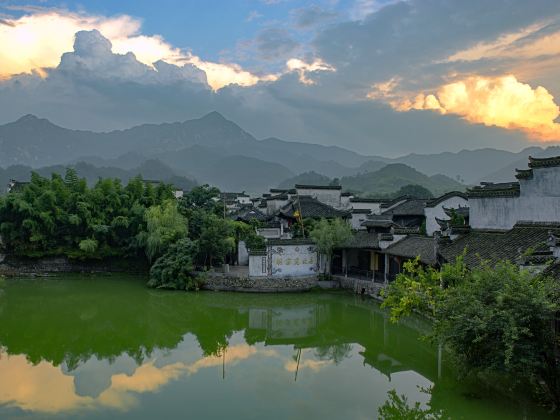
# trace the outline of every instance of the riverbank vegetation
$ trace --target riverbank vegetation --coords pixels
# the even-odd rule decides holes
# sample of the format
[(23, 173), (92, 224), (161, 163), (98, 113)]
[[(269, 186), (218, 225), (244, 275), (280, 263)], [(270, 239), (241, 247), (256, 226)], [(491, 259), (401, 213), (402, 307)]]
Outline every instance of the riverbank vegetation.
[(232, 259), (239, 239), (245, 240), (251, 249), (264, 247), (264, 240), (255, 234), (255, 226), (224, 218), (219, 189), (205, 185), (194, 188), (180, 200), (175, 199), (171, 186), (161, 183), (145, 182), (139, 177), (133, 179), (124, 187), (118, 179), (100, 179), (93, 187), (88, 187), (86, 180), (78, 178), (74, 169), (68, 169), (64, 177), (54, 173), (49, 180), (34, 173), (29, 184), (19, 191), (0, 197), (0, 229), (3, 251), (15, 256), (34, 258), (57, 256), (83, 260), (93, 259), (102, 260), (108, 257), (142, 259), (152, 265), (150, 285), (156, 287), (188, 288), (197, 287), (198, 281), (192, 273), (208, 269)]
[(92, 187), (88, 187), (86, 181), (77, 177), (74, 169), (68, 169), (64, 178), (54, 173), (49, 180), (33, 173), (30, 183), (20, 192), (8, 194), (0, 199), (0, 233), (3, 239), (3, 246), (6, 252), (25, 257), (65, 256), (75, 258), (132, 257), (143, 255), (149, 235), (147, 212), (152, 207), (162, 205), (173, 198), (171, 188), (166, 184), (153, 185), (135, 177), (124, 187), (119, 180), (101, 179)]
[(422, 267), (417, 260), (406, 263), (404, 272), (399, 275), (384, 294), (383, 306), (390, 309), (391, 319), (395, 321), (414, 312), (419, 312), (433, 319), (434, 329), (430, 338), (450, 350), (464, 376), (475, 376), (503, 392), (512, 395), (522, 390), (531, 389), (536, 397), (556, 407), (560, 404), (560, 358), (557, 314), (560, 309), (560, 289), (558, 282), (544, 276), (533, 276), (528, 271), (508, 262), (502, 262), (493, 267), (482, 264), (479, 268), (467, 270), (461, 257), (454, 264), (446, 264), (439, 270)]

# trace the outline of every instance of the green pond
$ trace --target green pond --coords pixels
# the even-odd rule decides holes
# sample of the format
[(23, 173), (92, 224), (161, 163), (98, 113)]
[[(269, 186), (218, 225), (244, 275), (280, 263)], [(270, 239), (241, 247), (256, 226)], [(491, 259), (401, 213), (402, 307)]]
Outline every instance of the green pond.
[(373, 300), (341, 292), (312, 292), (300, 294), (245, 294), (206, 292), (190, 293), (150, 290), (145, 287), (145, 278), (119, 275), (73, 276), (9, 279), (0, 284), (0, 418), (96, 418), (165, 419), (169, 418), (212, 419), (375, 419), (390, 390), (406, 395), (410, 402), (441, 409), (452, 419), (496, 419), (547, 418), (545, 412), (523, 400), (507, 401), (476, 384), (459, 382), (447, 355), (420, 339), (429, 326), (418, 318), (391, 325), (385, 313)]

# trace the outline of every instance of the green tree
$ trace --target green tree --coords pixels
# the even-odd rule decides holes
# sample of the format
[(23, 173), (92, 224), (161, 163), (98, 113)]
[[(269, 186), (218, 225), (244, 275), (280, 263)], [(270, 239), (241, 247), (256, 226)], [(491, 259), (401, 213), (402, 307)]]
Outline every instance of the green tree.
[(219, 189), (205, 184), (206, 185), (197, 186), (183, 196), (181, 200), (181, 206), (185, 209), (190, 209), (194, 208), (207, 210), (212, 212), (217, 211), (218, 203), (221, 194)]
[(223, 263), (227, 255), (235, 250), (236, 245), (235, 236), (235, 229), (234, 224), (231, 220), (222, 218), (210, 213), (206, 213), (203, 218), (200, 235), (198, 239), (199, 251), (199, 258), (203, 265), (207, 267), (212, 266), (216, 263)]
[(179, 212), (177, 208), (177, 203), (173, 200), (168, 200), (160, 205), (150, 207), (147, 211), (145, 215), (147, 226), (147, 230), (145, 238), (146, 248), (146, 255), (150, 261), (164, 254), (171, 244), (187, 236), (187, 221)]
[(336, 218), (331, 220), (323, 219), (314, 224), (313, 228), (310, 233), (310, 237), (313, 239), (317, 246), (318, 252), (326, 257), (324, 272), (326, 274), (330, 274), (332, 255), (336, 247), (341, 245), (349, 239), (352, 235), (352, 231), (350, 225), (343, 219)]
[(378, 409), (378, 419), (383, 420), (439, 420), (445, 418), (442, 412), (438, 410), (426, 409), (421, 408), (420, 403), (416, 402), (412, 407), (408, 404), (408, 401), (405, 395), (398, 395), (394, 389), (388, 392), (388, 398), (384, 404)]
[(403, 186), (396, 192), (395, 191), (394, 197), (409, 196), (415, 198), (433, 198), (432, 192), (426, 188), (420, 185), (414, 184), (410, 184)]
[(430, 338), (447, 346), (467, 375), (480, 375), (495, 383), (509, 383), (507, 391), (519, 386), (533, 385), (535, 390), (546, 395), (547, 399), (558, 404), (560, 400), (560, 371), (557, 334), (555, 329), (557, 313), (560, 309), (560, 287), (556, 281), (542, 277), (534, 277), (528, 272), (509, 262), (501, 262), (492, 267), (485, 264), (468, 272), (461, 257), (453, 264), (445, 264), (439, 272), (432, 268), (424, 268), (416, 261), (409, 263), (385, 293), (383, 306), (391, 309), (391, 319), (395, 321), (416, 311), (429, 315), (434, 321), (434, 331)]
[(149, 287), (178, 289), (183, 290), (197, 289), (200, 285), (194, 272), (194, 263), (198, 250), (198, 244), (187, 238), (184, 238), (171, 245), (166, 253), (155, 261), (150, 270), (150, 279), (148, 283)]

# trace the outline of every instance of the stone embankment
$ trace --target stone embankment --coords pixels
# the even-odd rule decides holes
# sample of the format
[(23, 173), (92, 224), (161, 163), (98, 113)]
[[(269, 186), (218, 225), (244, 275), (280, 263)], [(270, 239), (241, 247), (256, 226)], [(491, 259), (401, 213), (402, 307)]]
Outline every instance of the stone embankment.
[(333, 276), (332, 281), (325, 281), (319, 280), (318, 276), (296, 277), (261, 277), (255, 278), (239, 273), (208, 273), (203, 289), (210, 290), (221, 291), (256, 292), (258, 293), (275, 292), (298, 292), (310, 290), (314, 288), (331, 289), (343, 289), (352, 291), (358, 294), (365, 294), (376, 298), (380, 298), (380, 292), (384, 287), (384, 285), (370, 281), (348, 278), (341, 276)]
[(145, 262), (136, 260), (110, 258), (102, 260), (76, 260), (63, 257), (27, 258), (17, 257), (9, 256), (0, 256), (0, 275), (39, 275), (53, 273), (95, 273), (118, 272), (141, 273), (147, 273), (149, 268)]
[(256, 292), (258, 293), (275, 292), (296, 292), (307, 291), (317, 287), (319, 282), (316, 276), (302, 277), (270, 278), (266, 277), (260, 278), (250, 278), (247, 276), (220, 274), (209, 274), (202, 289), (220, 291)]
[(380, 293), (385, 287), (385, 283), (377, 283), (370, 280), (365, 280), (355, 279), (350, 277), (338, 276), (333, 276), (333, 280), (337, 282), (340, 288), (353, 291), (354, 293), (361, 294), (365, 294), (373, 297), (377, 299), (381, 299)]

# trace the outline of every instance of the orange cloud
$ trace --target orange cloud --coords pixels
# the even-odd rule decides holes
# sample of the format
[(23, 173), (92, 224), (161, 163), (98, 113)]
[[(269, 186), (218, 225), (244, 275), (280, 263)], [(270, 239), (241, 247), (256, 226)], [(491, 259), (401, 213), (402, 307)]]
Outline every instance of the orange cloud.
[(503, 34), (491, 41), (486, 41), (478, 43), (466, 49), (457, 52), (447, 58), (442, 62), (475, 61), (485, 58), (508, 57), (519, 57), (520, 52), (523, 56), (523, 58), (536, 57), (543, 54), (555, 53), (560, 51), (560, 47), (558, 43), (550, 42), (556, 39), (560, 32), (536, 38), (531, 41), (515, 45), (520, 41), (534, 34), (546, 26), (548, 22), (541, 22), (529, 26), (517, 31)]
[(430, 110), (444, 114), (454, 114), (459, 115), (469, 122), (524, 131), (531, 138), (538, 141), (551, 142), (560, 141), (560, 124), (555, 121), (560, 115), (560, 108), (555, 102), (553, 97), (542, 85), (534, 88), (517, 80), (512, 74), (498, 77), (471, 76), (458, 81), (440, 86), (435, 93), (404, 94), (397, 92), (398, 81), (393, 80), (388, 82), (375, 85), (368, 96), (371, 99), (381, 99), (386, 101), (395, 109), (399, 111), (420, 110)]

